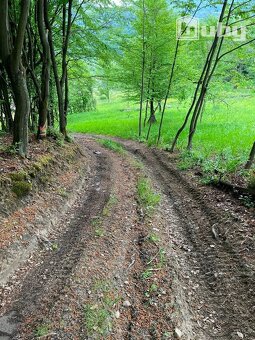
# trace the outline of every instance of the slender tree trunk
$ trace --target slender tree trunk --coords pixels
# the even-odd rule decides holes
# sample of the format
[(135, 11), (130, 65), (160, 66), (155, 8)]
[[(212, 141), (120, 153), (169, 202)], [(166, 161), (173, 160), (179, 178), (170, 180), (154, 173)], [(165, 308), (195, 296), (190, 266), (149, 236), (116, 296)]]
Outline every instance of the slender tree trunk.
[[(225, 37), (226, 31), (226, 27), (222, 33), (222, 37), (220, 39), (219, 34), (216, 34), (214, 42), (214, 47), (211, 54), (210, 59), (208, 63), (207, 70), (203, 80), (201, 92), (195, 110), (194, 110), (190, 125), (188, 141), (187, 149), (190, 150), (192, 149), (192, 143), (193, 139), (196, 129), (199, 117), (201, 113), (209, 84), (212, 77), (216, 69), (217, 65), (219, 61), (219, 57), (223, 44)], [(228, 13), (226, 17), (226, 26), (228, 26), (234, 0), (232, 0)], [(222, 12), (219, 21), (222, 25), (225, 14), (226, 7), (223, 6)], [(216, 52), (217, 51), (216, 57), (214, 62), (213, 59)], [(219, 46), (217, 45), (219, 41)]]
[(62, 59), (62, 75), (60, 83), (63, 96), (64, 105), (64, 109), (63, 114), (60, 118), (60, 132), (66, 137), (67, 137), (67, 133), (66, 129), (67, 123), (67, 115), (69, 99), (68, 97), (69, 93), (68, 84), (68, 80), (67, 57), (67, 53), (69, 42), (71, 32), (72, 20), (72, 12), (73, 0), (69, 0), (68, 2), (67, 19), (67, 24), (66, 21), (66, 7), (64, 4), (63, 9), (63, 36)]
[[(191, 121), (189, 137), (188, 145), (188, 149), (190, 149), (192, 145), (192, 139), (195, 131), (198, 118), (202, 108), (206, 93), (209, 82), (215, 69), (214, 67), (212, 72), (210, 72), (213, 61), (213, 58), (216, 52), (218, 44), (219, 38), (218, 31), (215, 35), (214, 40), (211, 47), (209, 52), (203, 69), (195, 91), (194, 97), (192, 103), (186, 116), (183, 124), (178, 131), (173, 141), (170, 151), (173, 152), (173, 151), (178, 140), (180, 135), (185, 128), (193, 111), (193, 116)], [(224, 17), (226, 9), (227, 4), (228, 0), (224, 0), (220, 16), (218, 28), (222, 24)], [(223, 44), (221, 42), (220, 46)]]
[(144, 125), (143, 123), (145, 129), (148, 117), (149, 102), (148, 98), (146, 101), (145, 115), (144, 120)]
[(44, 0), (37, 0), (37, 14), (38, 28), (40, 39), (42, 46), (43, 50), (42, 61), (41, 87), (39, 101), (39, 117), (37, 139), (46, 138), (47, 122), (48, 113), (49, 97), (49, 93), (50, 71), (50, 49), (48, 39), (48, 34), (45, 27), (45, 21), (44, 17), (45, 13), (44, 8)]
[(245, 166), (245, 169), (249, 170), (250, 169), (251, 169), (253, 162), (254, 164), (255, 154), (255, 142), (254, 142), (250, 153), (249, 158)]
[(147, 141), (149, 140), (152, 124), (156, 123), (156, 120), (155, 113), (157, 109), (158, 108), (154, 109), (154, 100), (152, 97), (150, 100), (150, 116), (148, 121), (149, 125), (149, 127), (147, 133), (146, 139)]
[(154, 109), (154, 100), (152, 97), (150, 100), (150, 115), (149, 120), (148, 122), (152, 124), (156, 123), (156, 118), (155, 113), (157, 109), (158, 108)]
[(65, 84), (65, 93), (64, 106), (64, 110), (65, 116), (67, 116), (69, 105), (69, 83), (67, 74), (66, 73)]
[(143, 0), (143, 21), (142, 44), (142, 62), (141, 81), (141, 87), (140, 102), (139, 121), (139, 137), (141, 137), (142, 131), (142, 118), (143, 106), (144, 88), (145, 69), (145, 61), (146, 57), (145, 46), (145, 0)]
[(66, 17), (66, 4), (63, 5), (63, 13), (62, 38), (62, 73), (61, 77), (59, 77), (55, 54), (52, 30), (48, 15), (48, 11), (47, 0), (45, 0), (45, 20), (46, 26), (49, 32), (49, 41), (51, 58), (56, 86), (58, 99), (59, 119), (59, 125), (60, 131), (66, 139), (67, 135), (66, 127), (67, 125), (67, 111), (64, 110), (68, 108), (68, 98), (65, 99), (65, 94), (69, 95), (68, 94), (68, 88), (65, 92), (66, 79), (67, 75), (67, 53), (71, 31), (72, 22), (72, 12), (73, 0), (68, 0), (67, 20)]
[(6, 131), (12, 133), (13, 131), (13, 126), (14, 124), (11, 109), (9, 96), (8, 89), (8, 85), (4, 69), (2, 67), (0, 70), (0, 92), (2, 92), (2, 96), (3, 104), (2, 104), (6, 122)]
[(53, 40), (52, 28), (49, 19), (48, 14), (48, 1), (44, 0), (45, 21), (46, 27), (48, 31), (48, 38), (50, 49), (51, 58), (53, 71), (55, 82), (57, 93), (58, 101), (58, 105), (59, 117), (61, 126), (66, 125), (63, 123), (65, 123), (63, 119), (64, 115), (64, 110), (63, 93), (60, 82), (60, 78), (59, 77), (57, 63), (56, 61), (55, 52)]
[(179, 48), (180, 44), (180, 40), (178, 40), (176, 44), (175, 52), (173, 62), (170, 73), (169, 79), (168, 86), (166, 94), (164, 101), (163, 107), (161, 115), (160, 123), (159, 127), (157, 141), (157, 143), (158, 145), (161, 138), (161, 135), (164, 118), (167, 102), (171, 89), (176, 65)]

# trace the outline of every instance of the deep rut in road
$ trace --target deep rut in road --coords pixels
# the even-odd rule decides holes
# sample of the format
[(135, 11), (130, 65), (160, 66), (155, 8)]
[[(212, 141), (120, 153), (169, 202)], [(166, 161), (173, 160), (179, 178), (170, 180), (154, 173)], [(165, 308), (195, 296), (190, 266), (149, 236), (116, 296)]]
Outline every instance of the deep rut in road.
[[(93, 160), (91, 164), (91, 183), (89, 191), (82, 194), (79, 202), (71, 209), (64, 222), (67, 231), (58, 239), (58, 249), (39, 258), (35, 267), (28, 272), (4, 317), (0, 318), (0, 330), (7, 329), (0, 336), (4, 339), (33, 339), (39, 337), (47, 339), (172, 339), (176, 338), (196, 340), (225, 339), (255, 339), (255, 302), (254, 289), (255, 277), (254, 240), (252, 226), (245, 224), (206, 198), (206, 190), (198, 191), (168, 162), (166, 154), (157, 149), (149, 149), (141, 144), (130, 141), (117, 140), (128, 152), (124, 155), (119, 155), (100, 146), (94, 137), (77, 135), (76, 139), (85, 153), (89, 153)], [(153, 217), (143, 218), (137, 199), (137, 180), (142, 176), (151, 178), (156, 190), (161, 193), (161, 202)], [(9, 315), (14, 324), (8, 321)]]
[[(169, 164), (165, 153), (155, 149), (149, 150), (132, 142), (121, 142), (130, 152), (138, 156), (145, 163), (151, 174), (160, 185), (169, 200), (169, 204), (173, 204), (174, 211), (178, 217), (178, 221), (172, 233), (179, 235), (188, 247), (188, 251), (185, 257), (187, 272), (197, 274), (191, 276), (190, 281), (197, 282), (201, 288), (195, 300), (202, 299), (204, 303), (197, 305), (199, 313), (195, 310), (190, 310), (196, 320), (209, 321), (208, 330), (205, 326), (205, 334), (197, 329), (197, 339), (203, 339), (217, 338), (222, 339), (236, 339), (244, 337), (248, 339), (255, 339), (255, 293), (254, 289), (255, 279), (255, 267), (253, 230), (243, 226), (232, 216), (206, 201), (205, 197), (197, 192), (192, 185), (185, 180), (176, 169)], [(205, 317), (201, 320), (201, 315)], [(212, 321), (210, 327), (210, 318)]]
[(7, 332), (0, 332), (0, 337), (14, 337), (18, 327), (22, 325), (29, 316), (29, 323), (33, 323), (33, 319), (40, 319), (51, 305), (54, 305), (67, 281), (86, 247), (87, 238), (89, 234), (91, 222), (94, 217), (100, 215), (105, 205), (109, 198), (111, 184), (110, 179), (111, 163), (104, 154), (98, 153), (94, 158), (93, 179), (90, 184), (90, 190), (83, 195), (80, 202), (75, 206), (75, 210), (67, 212), (74, 216), (69, 220), (67, 215), (65, 223), (68, 221), (68, 227), (58, 241), (58, 250), (45, 256), (35, 269), (28, 274), (23, 282), (19, 293), (11, 307), (11, 311), (4, 318), (0, 319), (0, 328), (10, 330), (11, 334)]

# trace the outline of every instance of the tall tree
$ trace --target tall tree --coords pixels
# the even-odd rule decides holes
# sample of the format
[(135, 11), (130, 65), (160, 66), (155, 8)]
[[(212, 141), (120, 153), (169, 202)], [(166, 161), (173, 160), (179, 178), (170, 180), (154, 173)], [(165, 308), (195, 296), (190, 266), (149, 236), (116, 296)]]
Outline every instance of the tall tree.
[(46, 29), (45, 20), (45, 6), (46, 0), (37, 0), (37, 15), (38, 29), (41, 43), (42, 47), (42, 56), (41, 54), (42, 61), (41, 84), (41, 89), (39, 99), (39, 116), (38, 129), (37, 138), (44, 138), (46, 135), (47, 122), (49, 101), (50, 81), (50, 69), (51, 65), (50, 58), (50, 49), (48, 39), (48, 33)]
[(0, 58), (9, 76), (14, 96), (14, 100), (16, 109), (14, 118), (13, 137), (13, 143), (17, 146), (19, 153), (23, 156), (27, 155), (28, 139), (28, 119), (30, 112), (30, 103), (26, 80), (26, 71), (23, 65), (22, 58), (22, 52), (26, 28), (30, 5), (30, 0), (22, 0), (20, 4), (20, 12), (18, 21), (17, 32), (14, 36), (10, 28), (10, 15), (9, 0), (2, 0), (0, 3), (0, 17), (1, 15), (0, 24)]

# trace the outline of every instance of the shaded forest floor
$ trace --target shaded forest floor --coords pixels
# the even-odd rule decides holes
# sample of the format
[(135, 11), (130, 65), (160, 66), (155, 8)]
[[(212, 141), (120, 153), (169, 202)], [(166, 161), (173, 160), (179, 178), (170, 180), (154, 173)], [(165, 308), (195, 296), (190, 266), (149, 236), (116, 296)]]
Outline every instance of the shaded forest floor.
[[(1, 286), (1, 300), (0, 337), (6, 339), (162, 339), (255, 339), (255, 297), (254, 293), (255, 275), (255, 242), (254, 235), (255, 219), (254, 208), (248, 209), (230, 195), (214, 188), (202, 186), (192, 172), (181, 173), (169, 159), (169, 155), (157, 149), (149, 149), (144, 145), (131, 141), (111, 142), (91, 136), (76, 135), (75, 139), (82, 152), (73, 147), (71, 160), (66, 165), (57, 150), (55, 157), (60, 157), (55, 165), (58, 180), (47, 184), (41, 192), (36, 191), (21, 199), (24, 205), (14, 205), (12, 219), (19, 225), (21, 215), (27, 216), (24, 207), (30, 207), (41, 199), (41, 211), (36, 210), (37, 224), (32, 221), (29, 228), (27, 224), (19, 234), (15, 234), (16, 247), (11, 248), (14, 240), (2, 245), (1, 255), (15, 262), (16, 249), (27, 253), (27, 257)], [(64, 191), (60, 190), (66, 177), (70, 180)], [(5, 273), (9, 270), (7, 261)], [(59, 190), (59, 195), (54, 195)]]

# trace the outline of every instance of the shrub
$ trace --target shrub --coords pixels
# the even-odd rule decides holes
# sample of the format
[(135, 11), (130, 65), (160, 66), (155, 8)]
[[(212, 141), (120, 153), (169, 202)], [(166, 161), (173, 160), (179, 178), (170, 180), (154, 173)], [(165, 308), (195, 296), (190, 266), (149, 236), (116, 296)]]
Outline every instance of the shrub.
[(29, 194), (32, 189), (32, 184), (24, 181), (15, 181), (12, 186), (12, 190), (17, 196), (19, 198), (23, 197)]
[(23, 181), (27, 179), (28, 178), (28, 174), (26, 172), (22, 171), (19, 172), (11, 173), (10, 176), (13, 182), (14, 181)]

